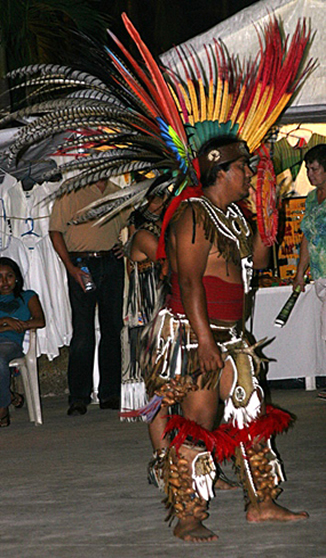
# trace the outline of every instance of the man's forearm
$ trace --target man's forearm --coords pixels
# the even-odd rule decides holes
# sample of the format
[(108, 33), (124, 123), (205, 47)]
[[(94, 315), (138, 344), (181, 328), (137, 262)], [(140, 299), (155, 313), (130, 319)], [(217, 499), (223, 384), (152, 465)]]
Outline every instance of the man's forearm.
[(197, 337), (199, 342), (212, 337), (207, 310), (207, 304), (205, 290), (202, 284), (197, 284), (189, 282), (180, 282), (180, 288), (182, 303), (187, 317)]
[(205, 290), (202, 282), (188, 280), (180, 283), (181, 295), (182, 300), (186, 315), (189, 321), (191, 326), (195, 333), (198, 340), (198, 352), (199, 366), (201, 373), (208, 373), (223, 368), (223, 360), (219, 349), (216, 343), (210, 326), (207, 309), (207, 303)]
[(72, 266), (72, 264), (69, 253), (66, 246), (62, 233), (58, 231), (50, 231), (50, 237), (54, 248), (64, 264), (68, 272), (69, 272)]
[(265, 246), (262, 240), (258, 231), (257, 231), (254, 238), (253, 247), (253, 265), (254, 269), (263, 269), (267, 267), (269, 263), (270, 257), (270, 247)]

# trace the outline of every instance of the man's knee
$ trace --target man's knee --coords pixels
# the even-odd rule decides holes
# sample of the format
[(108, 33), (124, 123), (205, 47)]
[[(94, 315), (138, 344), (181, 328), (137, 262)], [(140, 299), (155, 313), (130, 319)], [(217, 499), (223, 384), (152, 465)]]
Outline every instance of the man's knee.
[(218, 406), (218, 394), (216, 390), (206, 389), (199, 390), (190, 394), (185, 398), (183, 406), (183, 411), (185, 418), (192, 420), (201, 426), (209, 430), (213, 427)]

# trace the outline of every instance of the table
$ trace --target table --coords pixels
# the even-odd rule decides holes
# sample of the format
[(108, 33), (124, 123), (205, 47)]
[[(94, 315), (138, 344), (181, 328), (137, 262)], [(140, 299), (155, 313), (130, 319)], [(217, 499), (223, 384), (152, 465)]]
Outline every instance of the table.
[(311, 390), (316, 389), (315, 376), (326, 376), (326, 342), (321, 339), (320, 332), (320, 315), (321, 303), (316, 294), (314, 284), (308, 284), (305, 293), (301, 293), (285, 326), (281, 328), (274, 326), (274, 319), (292, 292), (292, 286), (283, 286), (258, 289), (255, 294), (253, 308), (253, 317), (247, 321), (247, 329), (252, 332), (257, 341), (265, 337), (272, 340), (263, 350), (265, 356), (277, 360), (268, 364), (268, 371), (267, 380), (280, 380), (298, 378), (305, 378), (305, 388)]

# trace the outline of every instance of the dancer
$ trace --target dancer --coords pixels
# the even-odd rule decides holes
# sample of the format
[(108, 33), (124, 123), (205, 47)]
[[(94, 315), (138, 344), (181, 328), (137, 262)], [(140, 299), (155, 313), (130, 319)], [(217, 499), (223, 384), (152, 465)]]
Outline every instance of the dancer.
[[(157, 261), (156, 254), (161, 230), (162, 220), (168, 196), (168, 191), (164, 186), (161, 192), (157, 192), (155, 196), (149, 196), (146, 204), (132, 213), (129, 222), (129, 228), (130, 236), (124, 248), (130, 270), (127, 309), (122, 335), (123, 343), (123, 361), (121, 399), (121, 419), (136, 420), (140, 418), (137, 410), (145, 404), (146, 396), (144, 380), (139, 360), (140, 356), (140, 338), (145, 326), (150, 322), (155, 311), (162, 307), (168, 289), (167, 278), (162, 272), (162, 261)], [(163, 490), (164, 486), (161, 468), (157, 466), (162, 460), (169, 442), (164, 438), (164, 431), (166, 424), (166, 411), (162, 409), (149, 424), (149, 434), (153, 450), (153, 455), (148, 467), (148, 481)]]
[[(216, 540), (216, 536), (201, 524), (207, 517), (207, 503), (213, 496), (213, 483), (216, 467), (214, 463), (233, 456), (239, 480), (244, 490), (247, 521), (283, 520), (287, 521), (307, 518), (306, 512), (294, 513), (274, 503), (280, 491), (278, 485), (283, 478), (280, 464), (270, 442), (272, 435), (285, 429), (290, 423), (290, 415), (271, 407), (265, 409), (263, 392), (258, 382), (259, 360), (254, 347), (249, 346), (242, 328), (244, 292), (248, 290), (252, 270), (251, 255), (255, 266), (260, 269), (268, 264), (268, 251), (257, 234), (252, 241), (250, 230), (236, 203), (249, 195), (251, 173), (249, 166), (249, 153), (244, 143), (235, 138), (221, 137), (205, 143), (197, 156), (203, 193), (200, 197), (190, 197), (182, 203), (170, 221), (167, 245), (167, 252), (172, 271), (172, 293), (168, 303), (155, 319), (144, 343), (144, 361), (146, 384), (151, 395), (159, 396), (163, 406), (179, 400), (183, 415), (170, 418), (166, 432), (173, 436), (165, 464), (167, 479), (167, 503), (172, 517), (179, 519), (174, 534), (180, 538), (196, 542)], [(213, 430), (219, 398), (225, 402), (224, 418), (227, 424)]]

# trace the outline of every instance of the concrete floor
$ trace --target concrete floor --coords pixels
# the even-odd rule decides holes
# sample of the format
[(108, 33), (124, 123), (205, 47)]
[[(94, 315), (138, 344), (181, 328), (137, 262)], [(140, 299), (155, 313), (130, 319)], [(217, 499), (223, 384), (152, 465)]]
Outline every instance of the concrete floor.
[(200, 553), (206, 558), (326, 558), (325, 515), (325, 422), (326, 402), (316, 398), (316, 392), (294, 390), (272, 390), (272, 399), (274, 403), (297, 414), (297, 424), (288, 433), (277, 438), (277, 447), (284, 461), (287, 478), (279, 503), (295, 510), (306, 509), (310, 514), (309, 520), (292, 524), (249, 524), (244, 520), (242, 491), (219, 492), (211, 504), (207, 525), (219, 535), (218, 542), (199, 546), (172, 537), (172, 530), (164, 522), (165, 512), (161, 503), (162, 495), (146, 482), (146, 466), (151, 453), (145, 423), (119, 423), (116, 411), (99, 410), (98, 405), (90, 405), (87, 415), (79, 417), (67, 417), (66, 397), (43, 398), (44, 426), (36, 427), (28, 421), (26, 408), (12, 411), (12, 423), (9, 428), (1, 429), (1, 480), (0, 557), (27, 558), (196, 558)]

